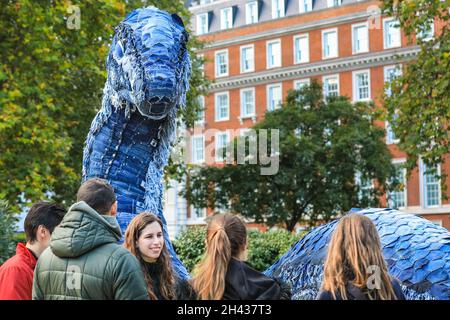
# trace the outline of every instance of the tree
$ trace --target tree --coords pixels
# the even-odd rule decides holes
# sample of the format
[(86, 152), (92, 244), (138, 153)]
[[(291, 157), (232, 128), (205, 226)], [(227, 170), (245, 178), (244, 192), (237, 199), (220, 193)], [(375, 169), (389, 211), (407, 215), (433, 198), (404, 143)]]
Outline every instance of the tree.
[[(67, 205), (73, 202), (81, 179), (81, 169), (84, 144), (92, 120), (101, 106), (102, 91), (106, 78), (105, 60), (115, 27), (132, 9), (149, 5), (155, 5), (162, 9), (179, 13), (187, 26), (190, 13), (181, 2), (165, 0), (155, 1), (96, 1), (92, 0), (78, 1), (58, 1), (0, 0), (0, 89), (0, 196), (8, 200), (14, 210), (18, 211), (19, 206), (47, 198), (52, 198)], [(188, 94), (187, 110), (180, 117), (188, 124), (193, 123), (193, 116), (199, 108), (196, 98), (206, 83), (200, 69), (194, 67), (191, 82), (196, 89)], [(194, 46), (200, 46), (195, 36), (191, 36), (190, 50), (194, 65), (199, 63), (193, 51)]]
[[(320, 84), (313, 82), (310, 86), (289, 93), (286, 103), (280, 109), (266, 113), (265, 119), (254, 127), (260, 140), (262, 129), (279, 129), (279, 171), (273, 175), (260, 175), (260, 166), (249, 164), (229, 164), (222, 167), (201, 167), (191, 176), (190, 185), (186, 188), (185, 195), (195, 207), (223, 208), (271, 226), (278, 224), (292, 231), (297, 223), (302, 220), (314, 224), (317, 220), (326, 221), (356, 206), (375, 206), (379, 204), (380, 196), (387, 190), (388, 181), (392, 181), (391, 188), (397, 187), (398, 182), (394, 177), (395, 169), (391, 163), (391, 155), (383, 140), (385, 131), (374, 123), (379, 115), (373, 104), (357, 103), (352, 105), (346, 97), (335, 97), (324, 101)], [(371, 180), (376, 180), (372, 188), (363, 187)], [(355, 183), (357, 174), (363, 183)], [(246, 141), (247, 155), (250, 145)], [(235, 139), (233, 148), (238, 144)]]
[[(393, 131), (399, 140), (399, 148), (407, 153), (407, 165), (408, 175), (416, 166), (420, 157), (428, 167), (433, 168), (444, 162), (449, 152), (450, 112), (450, 34), (449, 30), (450, 16), (450, 0), (408, 1), (382, 0), (382, 8), (384, 13), (397, 18), (402, 29), (411, 41), (414, 34), (421, 49), (416, 60), (406, 66), (402, 75), (392, 81), (390, 88), (391, 94), (385, 97), (387, 116)], [(442, 27), (436, 31), (431, 39), (417, 35), (431, 33), (431, 24), (434, 20), (438, 21)], [(447, 173), (441, 172), (442, 195), (446, 197), (446, 187), (445, 182)]]
[(16, 242), (12, 241), (14, 237), (16, 229), (16, 224), (18, 220), (17, 216), (10, 210), (6, 201), (0, 199), (0, 265), (1, 265), (14, 254)]

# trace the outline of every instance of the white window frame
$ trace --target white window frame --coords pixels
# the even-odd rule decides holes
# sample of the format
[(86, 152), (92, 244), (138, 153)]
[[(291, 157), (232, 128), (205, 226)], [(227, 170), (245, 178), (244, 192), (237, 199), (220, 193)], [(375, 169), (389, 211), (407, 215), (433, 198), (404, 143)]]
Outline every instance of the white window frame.
[[(196, 34), (199, 35), (207, 34), (209, 31), (209, 16), (208, 12), (204, 12), (206, 13), (201, 13), (196, 16), (197, 31)], [(202, 16), (206, 16), (206, 30), (203, 32), (202, 28), (200, 28), (201, 17), (204, 17)]]
[(422, 33), (418, 32), (416, 32), (416, 37), (417, 39), (421, 38), (422, 41), (429, 41), (433, 39), (435, 35), (435, 28), (434, 23), (435, 25), (434, 18), (430, 23), (431, 26), (430, 35), (426, 37), (423, 37)]
[(361, 200), (363, 191), (369, 189), (369, 187), (372, 191), (374, 188), (374, 182), (373, 178), (370, 182), (370, 187), (362, 185), (361, 176), (361, 174), (358, 170), (355, 174), (355, 182), (358, 186), (360, 190), (359, 189), (358, 196), (357, 194), (359, 200)]
[[(438, 187), (439, 203), (436, 205), (427, 205), (427, 203), (428, 199), (427, 199), (425, 175), (425, 165), (422, 159), (420, 159), (420, 168), (419, 166), (420, 174), (420, 199), (422, 208), (437, 208), (442, 206), (442, 201), (440, 180), (438, 180)], [(441, 165), (438, 165), (437, 170), (437, 174), (441, 176)]]
[[(401, 47), (402, 43), (401, 28), (398, 21), (394, 18), (384, 18), (383, 21), (383, 48), (385, 49), (389, 49), (394, 48)], [(399, 26), (397, 27), (398, 33), (399, 43), (394, 44), (390, 46), (388, 46), (387, 40), (388, 38), (386, 26), (386, 23), (391, 22), (393, 21), (396, 21)]]
[[(369, 29), (368, 22), (364, 22), (364, 23), (353, 24), (352, 27), (352, 54), (356, 54), (369, 52), (369, 46), (370, 42), (369, 35)], [(366, 29), (366, 46), (365, 50), (361, 50), (357, 51), (356, 44), (356, 40), (357, 40), (355, 32), (356, 29), (361, 27), (365, 27)]]
[(306, 79), (302, 79), (294, 80), (293, 86), (294, 90), (298, 90), (304, 86), (306, 85), (310, 85), (311, 81), (310, 78), (304, 78)]
[[(308, 63), (310, 61), (309, 46), (309, 35), (307, 32), (306, 34), (302, 34), (294, 36), (293, 39), (293, 47), (294, 53), (293, 51), (294, 57), (294, 64)], [(306, 38), (307, 47), (306, 50), (302, 50), (300, 51), (303, 52), (305, 51), (305, 58), (299, 61), (297, 58), (297, 55), (298, 49), (296, 44), (298, 39), (302, 39)], [(302, 55), (301, 55), (302, 57), (304, 56)]]
[[(215, 51), (215, 77), (217, 78), (221, 77), (225, 77), (229, 75), (229, 58), (228, 49), (223, 49), (225, 50), (221, 50)], [(226, 65), (226, 69), (227, 69), (225, 73), (221, 74), (218, 73), (220, 69), (218, 65), (218, 56), (222, 54), (225, 53)]]
[[(363, 101), (367, 101), (366, 102), (371, 100), (371, 74), (370, 69), (364, 69), (366, 70), (361, 70), (353, 71), (352, 73), (353, 91), (353, 102)], [(370, 95), (366, 98), (360, 98), (359, 95), (359, 89), (357, 85), (357, 76), (360, 74), (364, 74), (367, 73), (368, 79), (368, 95)]]
[[(266, 93), (267, 105), (267, 109), (268, 111), (272, 111), (280, 108), (283, 101), (283, 92), (282, 83), (274, 83), (266, 86)], [(274, 88), (276, 87), (280, 87), (280, 104), (274, 106), (274, 109), (271, 110), (270, 103), (269, 94), (270, 88)]]
[(223, 131), (220, 131), (215, 133), (215, 151), (214, 149), (215, 155), (215, 161), (218, 162), (224, 162), (226, 161), (226, 157), (222, 157), (220, 153), (216, 151), (221, 147), (218, 144), (219, 141), (218, 137), (226, 135), (226, 143), (225, 148), (227, 149), (228, 146), (230, 142), (230, 132), (227, 130)]
[[(328, 59), (330, 59), (339, 57), (339, 43), (338, 28), (330, 28), (332, 29), (328, 29), (322, 30), (322, 58), (323, 60)], [(323, 36), (327, 33), (332, 33), (330, 32), (335, 32), (336, 34), (336, 55), (325, 56), (325, 41), (324, 43), (325, 37)]]
[(312, 11), (312, 0), (299, 0), (299, 13), (306, 13)]
[[(404, 209), (408, 207), (408, 203), (407, 201), (408, 197), (407, 188), (407, 182), (406, 168), (402, 168), (403, 180), (404, 188), (401, 192), (405, 193), (404, 194), (404, 203), (405, 205), (401, 207), (396, 208), (398, 209)], [(406, 163), (406, 159), (404, 158), (400, 158), (402, 159), (396, 159), (392, 160), (392, 163), (395, 165), (400, 165)], [(389, 198), (390, 196), (388, 192), (386, 200), (389, 207), (391, 207), (390, 201), (392, 201)], [(397, 191), (395, 192), (400, 192), (398, 191)]]
[(333, 74), (331, 75), (327, 75), (322, 77), (323, 91), (323, 95), (325, 99), (329, 96), (326, 95), (326, 89), (325, 84), (326, 86), (326, 80), (328, 79), (337, 78), (337, 82), (338, 90), (337, 96), (341, 95), (340, 94), (340, 75), (338, 74)]
[(342, 5), (342, 0), (327, 0), (327, 8), (337, 7), (338, 6)]
[[(282, 50), (281, 39), (274, 39), (266, 41), (266, 68), (268, 69), (277, 68), (282, 66)], [(279, 65), (273, 65), (271, 66), (269, 62), (270, 62), (269, 48), (270, 44), (274, 44), (272, 43), (279, 43)]]
[[(202, 220), (206, 218), (207, 211), (206, 213), (206, 208), (196, 208), (192, 205), (191, 204), (190, 209), (191, 215), (189, 219), (191, 221), (204, 221)], [(196, 209), (202, 212), (202, 216), (200, 217), (196, 214), (195, 213)]]
[(199, 119), (195, 121), (195, 123), (196, 125), (200, 125), (204, 124), (205, 120), (205, 109), (206, 111), (205, 104), (205, 96), (198, 96), (199, 104), (200, 104), (202, 108), (201, 115), (202, 113), (202, 118)]
[[(228, 121), (230, 116), (230, 102), (229, 91), (222, 91), (224, 92), (219, 92), (215, 93), (215, 122), (226, 121)], [(225, 118), (219, 118), (220, 113), (219, 106), (219, 96), (222, 96), (225, 95), (227, 96), (227, 117)]]
[[(245, 5), (245, 17), (247, 26), (249, 24), (257, 23), (259, 19), (258, 14), (259, 16), (259, 8), (258, 1), (250, 1), (252, 2), (247, 2)], [(251, 19), (252, 15), (250, 14), (248, 14), (252, 11), (249, 9), (251, 4), (254, 4), (256, 8), (256, 17), (255, 21), (252, 21)]]
[[(191, 138), (191, 150), (192, 154), (191, 159), (192, 159), (192, 163), (197, 164), (206, 162), (205, 161), (205, 140), (204, 135), (193, 135)], [(196, 159), (196, 157), (197, 153), (195, 149), (195, 145), (194, 140), (199, 139), (201, 138), (202, 142), (202, 159)]]
[[(240, 117), (241, 119), (254, 117), (256, 114), (256, 102), (255, 104), (256, 99), (255, 92), (255, 88), (253, 87), (251, 88), (245, 88), (240, 90)], [(250, 92), (252, 93), (253, 101), (253, 113), (249, 114), (244, 114), (245, 107), (244, 102), (245, 104), (245, 101), (243, 97), (245, 92)]]
[[(285, 0), (272, 0), (271, 3), (271, 11), (272, 19), (274, 19), (283, 18), (285, 15)], [(274, 4), (276, 2), (280, 3), (280, 16), (276, 15), (276, 12)]]
[[(398, 65), (392, 65), (384, 66), (383, 71), (384, 84), (386, 84), (390, 79), (389, 80), (387, 76), (388, 74), (388, 70), (395, 69), (398, 73), (397, 77), (398, 75), (399, 77), (402, 73), (401, 64), (396, 64)], [(390, 134), (394, 135), (389, 122), (385, 121), (386, 140), (386, 144), (396, 144), (400, 141), (399, 140), (398, 138), (392, 138)]]
[[(220, 10), (220, 30), (224, 30), (231, 29), (233, 26), (233, 7), (225, 7)], [(224, 23), (229, 22), (230, 25), (229, 26)]]
[[(255, 61), (254, 56), (255, 58), (254, 49), (254, 44), (249, 44), (251, 45), (245, 45), (240, 47), (240, 72), (243, 73), (254, 72), (255, 68)], [(248, 49), (250, 48), (252, 49), (252, 53), (251, 64), (250, 68), (246, 70), (244, 70), (244, 66), (243, 53), (244, 49)]]

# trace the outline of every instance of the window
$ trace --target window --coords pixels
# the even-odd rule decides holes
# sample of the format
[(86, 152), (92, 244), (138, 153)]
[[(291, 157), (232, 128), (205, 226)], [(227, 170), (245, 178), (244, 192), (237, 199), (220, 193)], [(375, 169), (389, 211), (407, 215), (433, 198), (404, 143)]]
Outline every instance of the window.
[(191, 216), (190, 218), (194, 220), (201, 219), (205, 218), (206, 214), (206, 208), (199, 208), (192, 206), (191, 207)]
[(370, 70), (366, 70), (362, 71), (359, 71), (353, 72), (353, 100), (356, 101), (365, 101), (370, 100)]
[(205, 119), (205, 97), (203, 96), (199, 96), (198, 98), (198, 102), (201, 109), (197, 111), (197, 120), (194, 122), (197, 124), (203, 124)]
[(312, 11), (312, 0), (299, 0), (299, 13), (303, 13), (307, 12)]
[(342, 4), (342, 0), (327, 0), (327, 6), (328, 8), (332, 7), (339, 6)]
[(282, 41), (278, 40), (267, 41), (267, 68), (281, 67), (281, 42)]
[(220, 29), (223, 30), (231, 28), (233, 25), (233, 12), (232, 7), (228, 7), (220, 10)]
[(274, 19), (284, 17), (285, 13), (285, 5), (284, 1), (286, 0), (272, 0), (272, 18)]
[(246, 20), (246, 24), (258, 23), (258, 1), (253, 1), (251, 2), (246, 3), (245, 8)]
[(226, 157), (225, 156), (225, 152), (227, 148), (230, 141), (228, 132), (220, 132), (215, 135), (215, 160), (219, 162), (224, 161)]
[(373, 188), (373, 182), (369, 179), (362, 177), (361, 173), (360, 172), (356, 172), (355, 177), (355, 182), (356, 184), (359, 188), (358, 195), (358, 199), (361, 200), (366, 199), (371, 197), (371, 193)]
[(326, 98), (335, 96), (339, 96), (339, 78), (338, 74), (333, 76), (327, 76), (323, 77), (323, 83), (324, 97)]
[(401, 46), (401, 34), (399, 24), (397, 20), (393, 19), (384, 19), (383, 21), (384, 33), (383, 31), (384, 43), (384, 47), (385, 49), (397, 47)]
[[(388, 66), (384, 67), (384, 79), (385, 83), (389, 83), (394, 79), (400, 75), (401, 75), (401, 70), (400, 66), (394, 66)], [(389, 144), (393, 144), (398, 143), (399, 140), (396, 137), (393, 131), (392, 130), (391, 126), (387, 120), (385, 124), (386, 132), (386, 143)], [(390, 96), (391, 92), (390, 88), (388, 86), (385, 90), (386, 95)]]
[(426, 30), (418, 31), (417, 34), (417, 38), (422, 40), (423, 41), (428, 41), (432, 39), (434, 35), (434, 20), (431, 20), (426, 27)]
[(323, 59), (338, 57), (338, 42), (337, 29), (332, 29), (334, 30), (326, 30), (322, 31), (322, 39), (323, 55)]
[(271, 85), (267, 85), (267, 100), (268, 104), (267, 105), (267, 110), (272, 111), (280, 107), (280, 106), (282, 102), (282, 88), (281, 84), (275, 84)]
[(193, 136), (191, 142), (192, 140), (192, 162), (195, 163), (199, 163), (204, 162), (204, 137), (202, 136)]
[(430, 207), (439, 206), (441, 197), (440, 185), (440, 181), (438, 177), (440, 169), (439, 165), (436, 169), (438, 174), (430, 172), (429, 167), (422, 162), (421, 168), (422, 178), (421, 180), (422, 184), (422, 194), (424, 202), (424, 207)]
[(241, 58), (241, 63), (240, 70), (241, 68), (241, 73), (254, 71), (254, 47), (255, 46), (252, 45), (248, 46), (243, 46), (240, 48)]
[(203, 13), (198, 15), (197, 16), (197, 35), (200, 35), (208, 33), (209, 29), (208, 13)]
[(229, 95), (228, 91), (223, 93), (216, 93), (215, 98), (215, 120), (218, 121), (222, 121), (229, 120)]
[(255, 91), (254, 87), (249, 89), (242, 89), (241, 92), (241, 118), (254, 116), (255, 114)]
[(400, 183), (399, 190), (389, 191), (388, 196), (388, 203), (389, 207), (396, 209), (406, 207), (407, 200), (406, 185), (407, 184), (406, 177), (406, 169), (404, 169), (401, 162), (393, 163), (396, 170), (395, 175), (395, 180)]
[(299, 36), (295, 36), (294, 39), (294, 62), (297, 63), (304, 63), (309, 62), (309, 36), (307, 35), (301, 35)]
[(352, 50), (353, 54), (367, 52), (369, 51), (369, 43), (368, 26), (367, 22), (362, 24), (352, 25)]
[(309, 78), (307, 79), (298, 80), (294, 81), (294, 88), (295, 90), (299, 90), (305, 86), (310, 84), (310, 80)]
[(200, 66), (199, 64), (199, 68), (201, 71), (201, 73), (204, 77), (204, 54), (199, 54), (198, 56), (199, 62)]
[(219, 51), (215, 53), (216, 71), (216, 77), (227, 76), (228, 74), (228, 50), (223, 50), (225, 51)]

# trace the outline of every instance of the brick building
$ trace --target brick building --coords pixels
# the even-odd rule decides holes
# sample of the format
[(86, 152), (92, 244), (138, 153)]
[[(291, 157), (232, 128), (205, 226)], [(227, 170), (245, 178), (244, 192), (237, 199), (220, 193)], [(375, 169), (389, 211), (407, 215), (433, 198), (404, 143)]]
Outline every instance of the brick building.
[[(193, 163), (203, 163), (207, 165), (219, 165), (224, 162), (214, 151), (264, 118), (265, 111), (277, 108), (286, 97), (289, 90), (300, 87), (314, 79), (323, 83), (325, 95), (346, 95), (353, 101), (373, 101), (380, 106), (385, 82), (401, 72), (403, 64), (413, 61), (420, 48), (413, 43), (409, 43), (392, 18), (381, 16), (378, 1), (336, 0), (217, 0), (199, 0), (188, 3), (192, 15), (191, 28), (201, 39), (209, 43), (197, 53), (205, 58), (204, 71), (207, 77), (214, 80), (209, 95), (200, 99), (205, 109), (198, 124), (194, 130), (190, 143)], [(420, 215), (450, 229), (450, 202), (441, 199), (439, 181), (433, 176), (424, 173), (424, 166), (421, 162), (406, 184), (405, 190), (384, 197), (381, 205), (396, 207), (403, 211)], [(398, 149), (395, 136), (389, 128), (389, 123), (384, 123), (386, 130), (386, 141), (396, 164), (405, 161), (405, 154)], [(191, 209), (186, 211), (187, 223), (199, 223), (205, 215), (206, 211)], [(424, 38), (432, 37), (435, 32), (439, 32), (439, 23), (434, 22), (429, 34), (419, 35)], [(449, 172), (449, 160), (440, 169)]]

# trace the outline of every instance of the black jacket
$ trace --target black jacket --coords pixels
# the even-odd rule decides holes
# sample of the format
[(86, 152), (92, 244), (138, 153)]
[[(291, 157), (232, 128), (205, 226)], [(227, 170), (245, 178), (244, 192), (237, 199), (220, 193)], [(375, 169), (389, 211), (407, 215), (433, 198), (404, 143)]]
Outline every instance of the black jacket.
[(223, 297), (223, 300), (269, 300), (290, 299), (291, 296), (290, 287), (255, 270), (250, 267), (244, 262), (232, 258), (228, 267), (225, 280), (225, 289)]
[[(350, 300), (368, 300), (368, 296), (359, 288), (351, 284), (347, 285), (347, 298)], [(341, 294), (337, 293), (336, 295), (336, 299), (334, 299), (332, 293), (329, 291), (320, 291), (316, 299), (319, 300), (342, 300)], [(398, 280), (392, 279), (391, 282), (397, 300), (406, 300), (404, 296), (399, 283)]]

